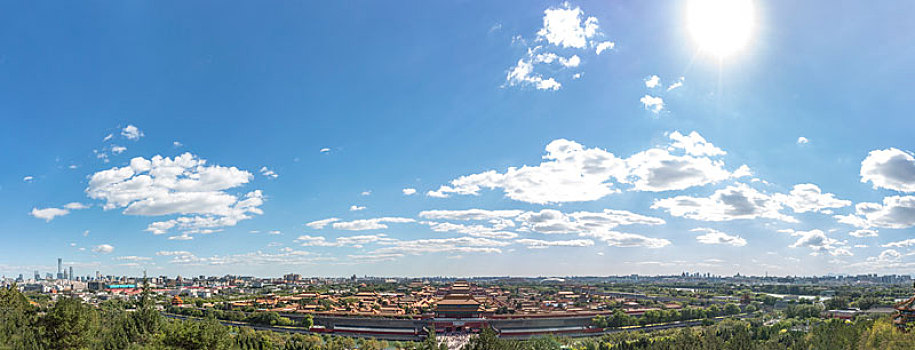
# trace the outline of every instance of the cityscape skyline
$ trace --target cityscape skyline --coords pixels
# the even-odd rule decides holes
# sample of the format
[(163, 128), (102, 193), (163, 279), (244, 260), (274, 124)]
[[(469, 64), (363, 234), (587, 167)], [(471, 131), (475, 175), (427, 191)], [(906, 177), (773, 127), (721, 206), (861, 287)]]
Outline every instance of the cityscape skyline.
[[(898, 6), (914, 9), (915, 4), (861, 4), (850, 2), (834, 7), (784, 1), (752, 2), (745, 31), (711, 45), (681, 2), (549, 2), (523, 4), (450, 2), (421, 4), (281, 4), (254, 12), (249, 4), (234, 4), (218, 14), (196, 4), (112, 4), (110, 10), (138, 17), (106, 16), (76, 4), (55, 4), (56, 11), (33, 11), (34, 3), (0, 14), (0, 42), (0, 112), (2, 116), (0, 194), (0, 276), (29, 276), (55, 272), (53, 259), (58, 259), (55, 277), (99, 271), (109, 275), (222, 275), (279, 276), (290, 272), (310, 276), (574, 276), (673, 275), (688, 271), (717, 275), (794, 276), (910, 274), (915, 262), (915, 157), (909, 108), (915, 51), (909, 44), (915, 25)], [(842, 20), (851, 15), (882, 19), (879, 24)], [(863, 42), (868, 46), (850, 51), (849, 44)], [(149, 5), (161, 11), (136, 11)]]

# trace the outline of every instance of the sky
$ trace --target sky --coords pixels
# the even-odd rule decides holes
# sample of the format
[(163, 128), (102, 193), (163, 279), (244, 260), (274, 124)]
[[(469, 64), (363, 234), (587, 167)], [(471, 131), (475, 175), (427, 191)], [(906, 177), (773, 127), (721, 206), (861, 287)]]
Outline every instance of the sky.
[(915, 148), (910, 104), (915, 90), (914, 4), (819, 1), (741, 1), (747, 7), (707, 6), (702, 0), (652, 1), (531, 1), (277, 2), (173, 1), (4, 3), (0, 16), (0, 244), (0, 275), (55, 272), (58, 256), (79, 275), (189, 275), (424, 276), (547, 276), (706, 273), (729, 275), (909, 274), (915, 263)]

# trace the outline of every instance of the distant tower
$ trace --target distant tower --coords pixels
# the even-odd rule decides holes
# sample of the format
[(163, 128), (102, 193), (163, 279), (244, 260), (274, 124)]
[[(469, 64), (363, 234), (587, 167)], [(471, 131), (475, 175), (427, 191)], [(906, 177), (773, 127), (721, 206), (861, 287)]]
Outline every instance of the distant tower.
[(58, 258), (57, 267), (57, 277), (58, 279), (62, 279), (63, 275), (62, 266), (62, 259), (60, 258)]
[(69, 268), (69, 274), (70, 280), (74, 280), (75, 278), (73, 271), (73, 267), (72, 264)]
[(37, 281), (41, 279), (41, 278), (40, 274), (38, 270), (35, 270), (34, 273), (34, 279)]

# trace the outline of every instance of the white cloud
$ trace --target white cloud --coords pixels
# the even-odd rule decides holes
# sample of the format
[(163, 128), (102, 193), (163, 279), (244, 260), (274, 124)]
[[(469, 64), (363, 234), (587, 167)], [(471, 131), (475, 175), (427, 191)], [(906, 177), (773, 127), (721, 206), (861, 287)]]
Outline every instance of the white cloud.
[(142, 261), (149, 261), (153, 259), (149, 257), (135, 256), (122, 256), (120, 257), (116, 257), (115, 260), (126, 261), (135, 261), (133, 262)]
[[(718, 182), (730, 178), (750, 175), (749, 169), (744, 166), (732, 173), (723, 168), (724, 162), (706, 157), (680, 156), (671, 154), (668, 149), (655, 148), (640, 152), (624, 160), (607, 151), (597, 148), (587, 148), (573, 141), (559, 139), (547, 144), (543, 162), (535, 166), (510, 167), (503, 174), (493, 170), (460, 177), (434, 191), (428, 191), (427, 196), (445, 198), (452, 194), (477, 195), (482, 188), (502, 189), (507, 197), (519, 201), (538, 204), (585, 201), (593, 201), (618, 191), (610, 180), (616, 179), (619, 183), (632, 184), (635, 191), (659, 191), (676, 190)], [(724, 152), (694, 133), (689, 136), (673, 133), (671, 138), (677, 138), (669, 148), (673, 150), (681, 149), (696, 154), (718, 154)]]
[(608, 246), (623, 247), (661, 248), (672, 244), (669, 240), (657, 238), (653, 238), (642, 235), (612, 231), (591, 231), (589, 232), (584, 232), (579, 234), (579, 236), (595, 238), (608, 244)]
[(328, 219), (324, 219), (311, 222), (310, 222), (305, 225), (313, 229), (322, 229), (329, 224), (336, 222), (340, 220), (339, 218), (326, 218)]
[(530, 249), (541, 249), (551, 247), (582, 247), (593, 246), (594, 244), (593, 240), (584, 239), (566, 240), (550, 241), (535, 239), (519, 239), (514, 242), (526, 246)]
[[(603, 35), (599, 29), (598, 22), (595, 17), (586, 17), (583, 11), (578, 7), (573, 8), (567, 3), (560, 7), (552, 7), (544, 10), (543, 25), (538, 32), (532, 46), (528, 46), (528, 42), (519, 36), (513, 37), (513, 43), (520, 43), (527, 47), (527, 53), (525, 57), (518, 60), (517, 64), (507, 71), (505, 86), (531, 86), (539, 90), (555, 91), (561, 88), (562, 84), (553, 76), (544, 76), (538, 66), (558, 63), (561, 68), (550, 67), (550, 74), (556, 74), (565, 69), (579, 67), (583, 61), (577, 53), (566, 56), (556, 54), (557, 50), (566, 52), (575, 51), (583, 54), (593, 48), (598, 56), (604, 51), (613, 48), (614, 43), (610, 41), (598, 41)], [(571, 79), (579, 78), (581, 73), (575, 73)]]
[(136, 141), (137, 140), (144, 136), (144, 133), (135, 126), (133, 125), (128, 125), (121, 130), (121, 135), (127, 139)]
[(608, 181), (611, 176), (621, 174), (625, 171), (625, 164), (613, 154), (597, 148), (587, 149), (573, 141), (558, 139), (546, 146), (545, 161), (536, 166), (510, 167), (504, 174), (492, 170), (482, 173), (464, 176), (451, 181), (450, 185), (441, 186), (437, 191), (429, 191), (428, 195), (435, 197), (446, 197), (452, 193), (466, 195), (471, 194), (475, 195), (484, 187), (493, 189), (502, 187), (509, 198), (520, 201), (540, 204), (560, 202), (589, 201), (598, 199), (616, 191)]
[(173, 147), (179, 148), (177, 147), (181, 147), (184, 145), (181, 142), (177, 141), (173, 141)]
[(321, 153), (327, 153), (331, 151), (331, 149), (326, 147), (324, 148), (322, 148), (318, 151)]
[(500, 247), (511, 244), (509, 242), (477, 237), (458, 237), (456, 238), (422, 239), (409, 241), (397, 241), (390, 243), (390, 246), (377, 249), (371, 252), (377, 254), (407, 254), (416, 255), (430, 253), (502, 253)]
[(371, 195), (372, 191), (368, 190), (366, 191), (361, 192), (362, 197), (363, 196), (367, 196)]
[(310, 252), (304, 251), (287, 250), (276, 254), (266, 253), (259, 251), (248, 253), (225, 255), (214, 255), (210, 257), (198, 257), (192, 254), (186, 255), (176, 255), (170, 262), (174, 264), (199, 265), (303, 265), (314, 264), (327, 261), (333, 259), (324, 257), (317, 256)]
[(664, 102), (661, 97), (653, 96), (646, 94), (640, 100), (646, 110), (649, 110), (656, 114), (660, 113), (660, 112), (664, 107)]
[(688, 155), (697, 156), (721, 156), (726, 154), (726, 152), (710, 143), (698, 133), (694, 131), (687, 135), (683, 135), (678, 131), (674, 131), (668, 135), (671, 143), (668, 149), (672, 151), (676, 149), (684, 150)]
[(260, 169), (260, 173), (264, 176), (270, 178), (278, 178), (278, 174), (273, 170), (270, 169), (265, 166), (264, 166)]
[(395, 254), (355, 254), (347, 255), (348, 259), (356, 263), (375, 263), (393, 261), (398, 259), (404, 257), (404, 254)]
[(440, 232), (452, 232), (464, 234), (474, 237), (478, 237), (496, 239), (510, 239), (518, 237), (518, 233), (500, 230), (503, 228), (480, 225), (468, 225), (443, 222), (429, 222), (425, 221), (420, 224), (428, 225), (433, 231)]
[(696, 237), (697, 241), (703, 244), (711, 244), (728, 245), (740, 247), (747, 245), (747, 241), (739, 236), (726, 234), (726, 233), (709, 228), (697, 228), (690, 231), (695, 232), (703, 232), (705, 233)]
[(615, 45), (615, 43), (610, 41), (604, 41), (596, 44), (595, 48), (595, 52), (598, 56), (599, 55), (604, 51), (613, 49)]
[(124, 208), (123, 213), (129, 215), (157, 216), (178, 214), (187, 216), (151, 224), (146, 231), (157, 233), (176, 227), (187, 230), (233, 226), (239, 221), (251, 218), (250, 214), (262, 214), (259, 206), (263, 204), (263, 194), (258, 190), (241, 195), (229, 194), (226, 190), (238, 187), (250, 181), (253, 175), (246, 171), (217, 165), (207, 166), (205, 161), (189, 153), (185, 153), (175, 158), (156, 156), (148, 160), (141, 157), (133, 158), (128, 166), (114, 168), (97, 172), (91, 176), (86, 192), (90, 198), (104, 200), (106, 210)]
[(908, 240), (897, 241), (884, 244), (882, 247), (889, 247), (904, 248), (908, 247), (915, 246), (915, 239), (906, 239)]
[(660, 84), (660, 79), (657, 75), (653, 75), (644, 80), (645, 86), (648, 88), (654, 88), (659, 86)]
[(897, 229), (902, 229), (915, 226), (915, 196), (891, 196), (883, 198), (883, 204), (868, 202), (858, 203), (855, 207), (855, 213), (847, 215), (836, 215), (835, 217), (839, 222), (855, 226), (861, 228), (868, 228), (875, 227)]
[(583, 12), (579, 7), (571, 8), (567, 2), (563, 7), (551, 8), (544, 11), (543, 26), (537, 33), (538, 40), (545, 40), (551, 44), (565, 48), (584, 48), (588, 46), (590, 40), (599, 34), (598, 20), (594, 17), (585, 17)]
[(826, 253), (833, 256), (852, 256), (853, 254), (845, 247), (846, 243), (829, 237), (821, 230), (816, 229), (807, 231), (782, 230), (792, 235), (799, 238), (795, 243), (789, 246), (791, 248), (806, 247), (812, 250), (811, 255), (818, 255), (822, 253)]
[(331, 225), (334, 229), (341, 230), (359, 231), (366, 230), (385, 229), (389, 227), (384, 223), (404, 223), (415, 222), (415, 220), (410, 218), (394, 217), (380, 217), (382, 218), (377, 218), (357, 220), (346, 222), (335, 222)]
[(809, 143), (809, 140), (805, 137), (802, 136), (797, 139), (797, 144), (805, 144)]
[(816, 184), (796, 184), (788, 195), (780, 194), (773, 195), (775, 198), (798, 213), (813, 212), (821, 212), (827, 209), (834, 208), (840, 208), (850, 206), (852, 201), (837, 199), (833, 193), (822, 193), (820, 188)]
[(193, 253), (186, 251), (160, 251), (155, 254), (158, 256), (181, 256), (194, 255)]
[(36, 218), (46, 220), (44, 221), (49, 222), (57, 217), (62, 216), (69, 214), (69, 210), (57, 208), (45, 208), (41, 209), (37, 208), (33, 208), (29, 214)]
[(364, 206), (350, 205), (352, 206), (348, 209), (351, 211), (360, 211), (366, 209), (366, 207)]
[(103, 139), (103, 142), (106, 142), (110, 140), (114, 137), (114, 135), (109, 133), (110, 134), (106, 135)]
[(859, 229), (861, 230), (857, 230), (849, 232), (849, 235), (856, 237), (862, 238), (865, 237), (877, 237), (879, 233), (875, 230), (865, 229)]
[(402, 189), (403, 196), (404, 195), (405, 195), (409, 196), (414, 194), (417, 192), (416, 189), (412, 188), (406, 188)]
[(96, 246), (92, 248), (92, 251), (97, 253), (108, 254), (113, 252), (114, 251), (114, 247), (108, 244), (102, 244)]
[(34, 177), (32, 176), (25, 176), (23, 179), (24, 182), (32, 182), (34, 179)]
[(630, 183), (634, 186), (633, 190), (655, 192), (685, 189), (719, 182), (734, 177), (744, 176), (749, 172), (748, 168), (742, 167), (732, 174), (724, 168), (724, 162), (706, 157), (695, 157), (687, 155), (681, 156), (673, 155), (667, 150), (655, 148), (635, 154), (626, 160), (628, 175), (619, 180), (624, 183)]
[(392, 239), (383, 234), (377, 234), (373, 235), (361, 235), (336, 238), (334, 242), (328, 241), (325, 237), (321, 236), (301, 235), (295, 241), (299, 243), (303, 246), (315, 246), (334, 247), (351, 246), (357, 248), (362, 248), (364, 244), (377, 243), (388, 243), (397, 242), (397, 240)]
[(877, 150), (871, 151), (861, 164), (860, 174), (862, 183), (872, 182), (874, 189), (881, 188), (904, 192), (915, 192), (915, 158), (912, 153), (893, 148), (882, 150)]
[(64, 208), (71, 210), (79, 210), (89, 208), (89, 205), (84, 204), (79, 202), (71, 202), (64, 205)]
[(126, 151), (128, 149), (124, 146), (112, 145), (111, 150), (112, 154), (120, 154)]
[(541, 74), (534, 73), (534, 64), (529, 60), (523, 59), (519, 59), (516, 65), (510, 69), (506, 78), (506, 83), (510, 86), (521, 86), (530, 85), (539, 90), (547, 90), (554, 91), (559, 89), (563, 85), (551, 77), (545, 79)]
[(764, 218), (773, 219), (789, 222), (798, 222), (795, 218), (780, 213), (783, 204), (778, 200), (742, 183), (738, 183), (716, 191), (708, 198), (701, 197), (681, 196), (656, 200), (650, 208), (667, 210), (671, 215), (703, 221), (727, 221), (731, 220)]
[(677, 81), (670, 85), (667, 89), (668, 92), (683, 86), (685, 79), (686, 78), (681, 76)]
[(428, 210), (420, 212), (419, 216), (426, 219), (447, 220), (472, 221), (485, 221), (499, 219), (513, 218), (523, 213), (521, 210), (497, 210), (475, 209), (468, 209), (464, 210)]
[(277, 235), (281, 234), (281, 231), (277, 230), (273, 230), (266, 232), (271, 235)]

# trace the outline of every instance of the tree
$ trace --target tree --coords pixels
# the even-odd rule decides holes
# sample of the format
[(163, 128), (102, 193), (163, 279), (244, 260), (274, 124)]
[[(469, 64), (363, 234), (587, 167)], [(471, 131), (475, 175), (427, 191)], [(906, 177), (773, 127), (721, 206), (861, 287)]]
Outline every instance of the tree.
[(96, 319), (96, 312), (78, 298), (60, 297), (56, 303), (40, 321), (42, 338), (46, 349), (82, 349), (88, 347), (95, 333)]
[(37, 314), (35, 308), (31, 305), (26, 297), (19, 292), (16, 284), (6, 288), (0, 287), (0, 344), (8, 345), (16, 349), (39, 349), (38, 340), (36, 336), (36, 324)]

